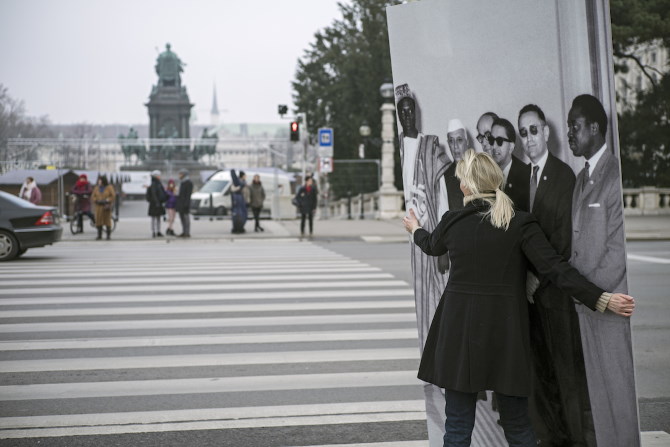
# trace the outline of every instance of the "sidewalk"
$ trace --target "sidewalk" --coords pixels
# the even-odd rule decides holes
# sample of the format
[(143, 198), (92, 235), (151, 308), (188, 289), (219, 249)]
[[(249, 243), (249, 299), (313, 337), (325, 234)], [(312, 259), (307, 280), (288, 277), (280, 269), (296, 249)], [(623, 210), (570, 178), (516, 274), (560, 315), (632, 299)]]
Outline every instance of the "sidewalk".
[[(399, 219), (397, 220), (314, 220), (314, 241), (363, 241), (371, 243), (378, 242), (405, 242), (409, 239)], [(253, 220), (248, 221), (246, 225), (247, 233), (233, 235), (230, 231), (232, 226), (230, 219), (214, 220), (203, 218), (196, 220), (191, 217), (192, 239), (226, 240), (283, 239), (298, 239), (300, 235), (300, 223), (299, 219), (278, 221), (262, 220), (263, 232), (255, 233)], [(666, 216), (628, 216), (625, 221), (627, 241), (654, 240), (670, 240), (670, 215)], [(150, 222), (148, 217), (122, 217), (117, 223), (117, 227), (111, 238), (115, 240), (142, 240), (151, 239)], [(72, 241), (86, 241), (96, 238), (96, 229), (86, 225), (83, 234), (71, 235), (68, 222), (63, 222), (63, 240)], [(181, 227), (177, 219), (174, 228), (179, 235)], [(166, 226), (163, 221), (161, 228), (164, 234)]]

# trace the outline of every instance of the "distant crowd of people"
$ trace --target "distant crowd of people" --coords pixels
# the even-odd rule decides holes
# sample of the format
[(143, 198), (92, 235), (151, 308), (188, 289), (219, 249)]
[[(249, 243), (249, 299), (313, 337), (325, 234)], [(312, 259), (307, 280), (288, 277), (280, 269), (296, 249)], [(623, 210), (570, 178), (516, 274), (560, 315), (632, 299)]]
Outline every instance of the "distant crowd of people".
[[(161, 173), (158, 169), (151, 172), (151, 182), (146, 188), (145, 198), (148, 203), (148, 210), (152, 238), (171, 236), (190, 239), (190, 209), (193, 184), (186, 169), (178, 171), (178, 183), (173, 179), (169, 179), (165, 187), (161, 180)], [(116, 197), (116, 191), (105, 175), (99, 176), (95, 186), (90, 183), (86, 174), (81, 174), (70, 192), (75, 197), (73, 218), (76, 219), (80, 233), (83, 229), (83, 220), (87, 216), (97, 229), (97, 240), (103, 239), (103, 226), (106, 231), (106, 240), (111, 239), (113, 213)], [(231, 234), (243, 234), (250, 210), (254, 220), (254, 232), (265, 232), (260, 222), (260, 215), (267, 195), (258, 174), (254, 175), (251, 183), (247, 183), (246, 172), (231, 170), (231, 204), (230, 211), (232, 223)], [(306, 234), (306, 224), (309, 224), (309, 238), (313, 236), (313, 221), (318, 202), (318, 192), (312, 176), (307, 176), (304, 185), (299, 187), (292, 201), (301, 216), (300, 231), (303, 238)], [(38, 205), (43, 197), (33, 177), (28, 177), (20, 189), (19, 197)], [(178, 214), (180, 219), (182, 230), (178, 236), (175, 232), (174, 223)], [(162, 220), (166, 220), (167, 228), (164, 235), (161, 231)]]
[[(148, 214), (151, 218), (151, 232), (153, 238), (161, 237), (165, 236), (161, 233), (161, 220), (167, 213), (167, 226), (166, 235), (176, 236), (183, 238), (190, 238), (190, 200), (193, 189), (193, 184), (189, 177), (189, 173), (187, 169), (182, 169), (178, 172), (179, 182), (179, 186), (177, 190), (176, 182), (169, 178), (166, 189), (161, 182), (161, 173), (158, 169), (151, 172), (151, 183), (147, 188), (145, 197), (148, 203)], [(182, 230), (181, 234), (177, 235), (173, 229), (175, 218), (178, 213), (180, 219)]]

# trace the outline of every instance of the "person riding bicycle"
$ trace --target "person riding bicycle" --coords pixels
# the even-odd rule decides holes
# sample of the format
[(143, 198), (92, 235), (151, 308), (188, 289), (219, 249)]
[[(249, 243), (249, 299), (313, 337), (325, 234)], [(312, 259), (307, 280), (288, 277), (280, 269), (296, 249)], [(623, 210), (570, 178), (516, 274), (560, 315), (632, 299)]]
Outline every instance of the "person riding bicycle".
[(83, 216), (86, 215), (90, 218), (93, 223), (95, 223), (94, 215), (91, 210), (90, 198), (93, 189), (92, 186), (88, 180), (86, 174), (81, 174), (71, 191), (76, 196), (75, 209), (75, 214), (78, 220), (77, 224), (80, 232), (83, 230)]

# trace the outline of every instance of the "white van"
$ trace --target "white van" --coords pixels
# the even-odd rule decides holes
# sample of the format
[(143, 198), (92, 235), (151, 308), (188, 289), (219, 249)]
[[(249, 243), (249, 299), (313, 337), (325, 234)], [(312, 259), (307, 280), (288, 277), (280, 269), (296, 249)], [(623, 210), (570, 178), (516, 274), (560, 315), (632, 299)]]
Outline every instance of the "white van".
[[(225, 216), (230, 214), (231, 201), (230, 190), (232, 183), (230, 170), (223, 170), (215, 172), (200, 189), (191, 195), (191, 212), (196, 219), (200, 216)], [(240, 170), (246, 173), (246, 180), (248, 184), (252, 182), (254, 175), (258, 174), (266, 194), (261, 216), (270, 218), (275, 188), (275, 175), (273, 168), (251, 168)], [(290, 174), (278, 169), (277, 174), (277, 189), (279, 197), (278, 203), (284, 202), (292, 196), (290, 184)], [(236, 169), (237, 174), (240, 169)]]
[(130, 181), (122, 183), (122, 192), (126, 198), (130, 200), (135, 199), (145, 199), (147, 186), (151, 184), (151, 178), (150, 171), (123, 171), (124, 174), (130, 177)]

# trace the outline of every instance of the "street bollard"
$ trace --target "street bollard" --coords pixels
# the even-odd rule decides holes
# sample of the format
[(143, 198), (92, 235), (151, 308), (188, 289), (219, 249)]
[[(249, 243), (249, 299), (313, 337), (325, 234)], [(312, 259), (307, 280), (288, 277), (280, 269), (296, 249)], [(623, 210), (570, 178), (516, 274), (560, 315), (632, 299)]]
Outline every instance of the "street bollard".
[(347, 218), (348, 220), (352, 220), (352, 206), (351, 202), (352, 200), (351, 195), (351, 191), (348, 191), (347, 194), (348, 199), (347, 204), (347, 213), (348, 217)]
[(361, 206), (360, 204), (360, 218), (362, 221), (365, 217), (364, 216), (364, 195), (362, 192), (360, 195)]

